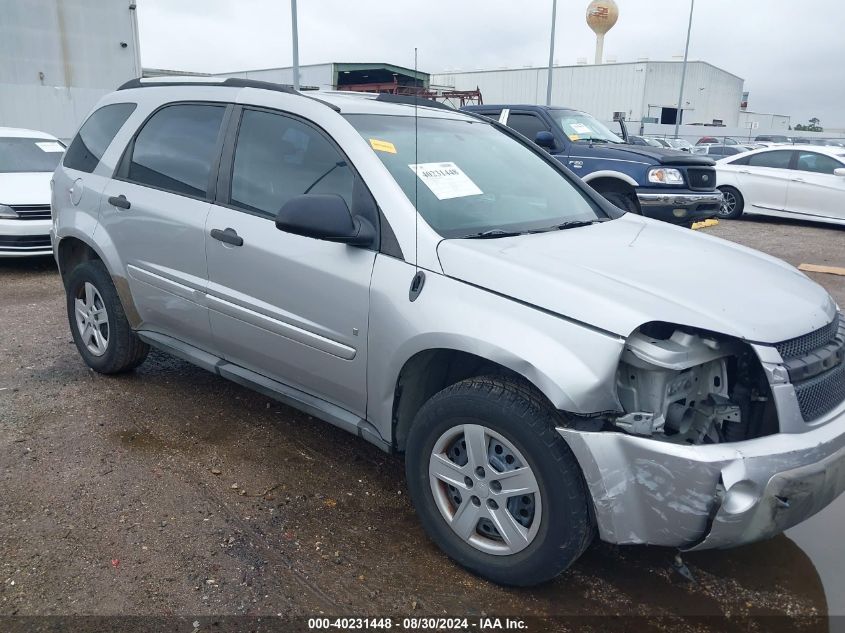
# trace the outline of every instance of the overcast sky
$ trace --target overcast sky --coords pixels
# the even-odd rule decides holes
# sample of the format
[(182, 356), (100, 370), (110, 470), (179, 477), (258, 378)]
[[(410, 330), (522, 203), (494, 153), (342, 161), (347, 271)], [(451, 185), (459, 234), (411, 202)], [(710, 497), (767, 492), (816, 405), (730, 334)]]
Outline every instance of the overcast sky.
[[(427, 0), (421, 3), (404, 0), (299, 0), (300, 63), (345, 62), (386, 62), (413, 68), (413, 47), (419, 47), (419, 69), (428, 72), (547, 65), (552, 0)], [(816, 116), (828, 127), (845, 128), (845, 0), (697, 0), (689, 59), (707, 61), (744, 78), (751, 110), (791, 115), (795, 124)], [(138, 0), (143, 66), (209, 73), (291, 65), (290, 0)], [(605, 55), (620, 62), (646, 58), (663, 61), (683, 54), (689, 7), (688, 0), (618, 0), (620, 20), (606, 38)], [(576, 64), (578, 57), (594, 58), (594, 36), (585, 23), (586, 0), (559, 0), (555, 57), (559, 65)]]

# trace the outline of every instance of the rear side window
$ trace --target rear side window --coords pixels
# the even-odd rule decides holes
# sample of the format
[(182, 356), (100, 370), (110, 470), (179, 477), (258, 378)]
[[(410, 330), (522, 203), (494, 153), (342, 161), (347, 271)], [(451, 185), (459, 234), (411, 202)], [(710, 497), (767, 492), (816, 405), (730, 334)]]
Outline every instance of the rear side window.
[(353, 208), (354, 173), (344, 158), (320, 131), (300, 121), (283, 115), (261, 111), (245, 110), (241, 121), (235, 153), (232, 173), (230, 203), (235, 206), (269, 215), (274, 217), (285, 203), (295, 196), (309, 194), (337, 194), (343, 197), (349, 207)]
[(148, 120), (135, 139), (126, 179), (132, 182), (179, 194), (202, 198), (206, 197), (212, 167), (215, 161), (219, 134), (226, 106), (187, 104), (164, 106)]
[(748, 157), (747, 165), (752, 166), (775, 168), (784, 169), (788, 169), (792, 155), (792, 151), (788, 150), (781, 150), (777, 151), (764, 152), (752, 155)]
[(64, 158), (63, 165), (68, 168), (88, 173), (92, 173), (96, 168), (106, 150), (122, 126), (136, 108), (136, 104), (130, 103), (119, 103), (104, 106), (93, 113), (83, 125), (67, 150)]
[(501, 114), (501, 110), (490, 110), (488, 111), (473, 111), (473, 114), (479, 114), (483, 116), (494, 120), (499, 121)]

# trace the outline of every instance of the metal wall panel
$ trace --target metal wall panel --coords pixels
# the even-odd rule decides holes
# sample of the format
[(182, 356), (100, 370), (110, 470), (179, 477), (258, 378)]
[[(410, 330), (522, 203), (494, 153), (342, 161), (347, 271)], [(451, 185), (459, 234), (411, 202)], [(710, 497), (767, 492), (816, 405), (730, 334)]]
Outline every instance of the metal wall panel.
[(140, 75), (140, 64), (134, 6), (130, 0), (0, 0), (0, 126), (35, 128), (67, 139), (72, 135), (96, 101), (122, 83)]
[[(681, 68), (680, 62), (650, 62), (556, 67), (553, 71), (553, 105), (567, 106), (589, 112), (602, 119), (612, 118), (614, 112), (625, 112), (628, 120), (639, 120), (648, 114), (651, 106), (652, 115), (659, 116), (660, 107), (677, 107)], [(723, 119), (727, 125), (736, 125), (743, 84), (742, 79), (704, 62), (689, 62), (684, 100), (685, 122), (692, 123)], [(532, 68), (438, 74), (432, 75), (432, 83), (462, 90), (480, 89), (485, 103), (516, 103), (545, 104), (547, 73), (546, 68)]]

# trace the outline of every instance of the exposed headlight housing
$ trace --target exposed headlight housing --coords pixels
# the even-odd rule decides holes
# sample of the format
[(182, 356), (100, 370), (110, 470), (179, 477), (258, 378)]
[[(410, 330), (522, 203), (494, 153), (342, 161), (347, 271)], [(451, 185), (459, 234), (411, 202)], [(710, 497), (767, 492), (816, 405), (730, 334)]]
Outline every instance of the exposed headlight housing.
[(0, 204), (0, 219), (16, 219), (20, 217), (17, 212), (9, 206)]
[(680, 170), (671, 168), (654, 168), (648, 171), (648, 181), (651, 183), (662, 184), (681, 185), (684, 183), (683, 176)]

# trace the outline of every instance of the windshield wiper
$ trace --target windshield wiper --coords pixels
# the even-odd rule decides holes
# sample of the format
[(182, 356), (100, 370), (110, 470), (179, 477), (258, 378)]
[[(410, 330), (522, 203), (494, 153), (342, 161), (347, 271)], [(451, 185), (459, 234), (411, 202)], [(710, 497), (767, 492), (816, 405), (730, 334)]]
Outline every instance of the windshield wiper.
[(493, 229), (482, 232), (463, 236), (459, 239), (491, 239), (524, 235), (527, 231), (506, 231), (499, 229)]
[(546, 231), (557, 230), (564, 230), (582, 227), (605, 222), (609, 220), (608, 218), (599, 218), (599, 219), (583, 221), (568, 221), (545, 229)]
[(548, 227), (537, 229), (518, 231), (505, 231), (501, 229), (493, 229), (474, 234), (463, 236), (459, 239), (493, 239), (497, 238), (536, 234), (554, 231), (571, 229), (609, 221), (609, 218), (598, 218), (594, 220), (578, 221), (569, 221)]

